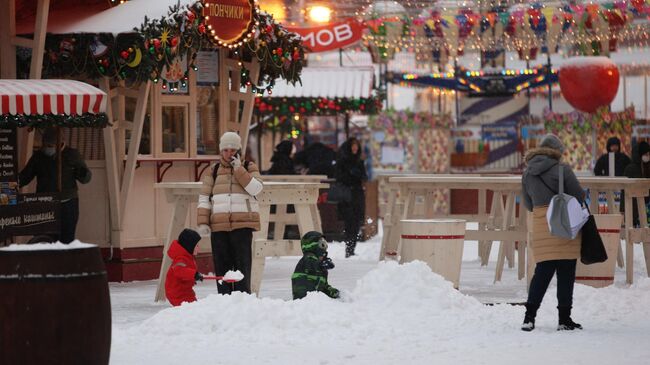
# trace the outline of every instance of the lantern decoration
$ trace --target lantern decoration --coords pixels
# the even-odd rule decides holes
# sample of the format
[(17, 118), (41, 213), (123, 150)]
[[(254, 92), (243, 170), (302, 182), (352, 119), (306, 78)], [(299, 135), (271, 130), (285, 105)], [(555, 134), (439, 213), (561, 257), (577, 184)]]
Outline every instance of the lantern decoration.
[(561, 91), (564, 97), (571, 106), (578, 110), (589, 113), (593, 113), (599, 108), (610, 104), (614, 99), (618, 91), (619, 79), (619, 73), (615, 63), (605, 56), (593, 57), (575, 57), (562, 66), (559, 73), (559, 79)]

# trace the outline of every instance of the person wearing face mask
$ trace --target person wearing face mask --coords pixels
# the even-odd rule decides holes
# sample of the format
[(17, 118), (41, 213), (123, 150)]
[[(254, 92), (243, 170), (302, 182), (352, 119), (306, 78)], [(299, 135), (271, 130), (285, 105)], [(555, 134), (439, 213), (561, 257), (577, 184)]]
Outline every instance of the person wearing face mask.
[[(75, 238), (76, 227), (79, 215), (79, 206), (77, 181), (86, 185), (91, 179), (92, 175), (79, 152), (75, 149), (69, 147), (62, 143), (61, 148), (61, 189), (59, 196), (61, 203), (61, 227), (58, 240), (63, 243), (71, 243)], [(19, 175), (19, 187), (27, 186), (35, 177), (37, 182), (36, 193), (54, 193), (58, 191), (56, 144), (57, 138), (57, 130), (50, 126), (42, 132), (42, 148), (34, 153)]]
[[(633, 146), (632, 153), (632, 163), (627, 166), (624, 172), (624, 175), (629, 178), (645, 178), (650, 179), (650, 144), (644, 141)], [(635, 226), (639, 226), (639, 216), (636, 199), (633, 199), (633, 221)], [(645, 204), (647, 205), (649, 201), (649, 197), (645, 197)]]

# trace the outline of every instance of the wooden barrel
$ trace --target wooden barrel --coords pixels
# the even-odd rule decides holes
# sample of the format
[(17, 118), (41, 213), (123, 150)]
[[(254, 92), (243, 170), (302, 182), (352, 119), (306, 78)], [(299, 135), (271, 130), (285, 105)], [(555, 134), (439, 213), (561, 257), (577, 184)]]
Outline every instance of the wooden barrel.
[[(80, 248), (31, 250), (9, 250), (14, 247), (0, 249), (0, 316), (2, 324), (0, 335), (0, 364), (109, 364), (111, 333), (111, 309), (106, 270), (98, 246), (88, 245)], [(24, 245), (26, 249), (45, 246)]]
[(620, 235), (622, 218), (622, 214), (594, 214), (594, 216), (599, 233), (603, 241), (608, 257), (605, 262), (588, 265), (584, 265), (578, 259), (576, 270), (576, 282), (598, 288), (604, 287), (614, 284), (614, 279), (615, 269), (620, 243)]
[(466, 221), (457, 219), (407, 219), (401, 221), (402, 231), (401, 235), (402, 241), (400, 256), (401, 263), (417, 260), (427, 263), (431, 270), (453, 283), (454, 288), (458, 289), (460, 276), (464, 243)]

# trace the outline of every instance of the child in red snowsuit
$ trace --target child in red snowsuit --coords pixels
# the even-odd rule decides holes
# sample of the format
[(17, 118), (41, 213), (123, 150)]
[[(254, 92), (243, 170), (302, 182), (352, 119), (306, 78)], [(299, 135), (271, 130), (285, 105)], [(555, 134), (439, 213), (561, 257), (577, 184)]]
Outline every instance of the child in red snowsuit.
[(173, 241), (167, 253), (168, 256), (172, 259), (172, 263), (166, 275), (165, 290), (168, 301), (174, 306), (179, 306), (183, 302), (192, 302), (196, 301), (196, 297), (193, 287), (197, 281), (202, 281), (203, 277), (197, 270), (196, 263), (193, 256), (195, 248), (201, 238), (199, 234), (195, 231), (190, 229), (184, 229), (179, 236), (178, 239)]

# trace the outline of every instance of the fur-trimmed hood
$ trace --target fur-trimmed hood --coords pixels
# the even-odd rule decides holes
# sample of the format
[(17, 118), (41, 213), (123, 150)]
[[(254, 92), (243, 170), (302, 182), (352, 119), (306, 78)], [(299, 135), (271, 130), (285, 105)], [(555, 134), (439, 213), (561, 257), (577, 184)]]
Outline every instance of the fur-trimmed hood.
[(530, 150), (526, 155), (525, 159), (527, 166), (527, 172), (533, 175), (540, 175), (559, 163), (562, 155), (560, 151), (545, 147), (541, 147)]

